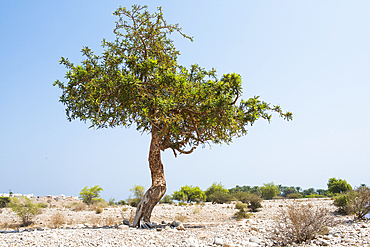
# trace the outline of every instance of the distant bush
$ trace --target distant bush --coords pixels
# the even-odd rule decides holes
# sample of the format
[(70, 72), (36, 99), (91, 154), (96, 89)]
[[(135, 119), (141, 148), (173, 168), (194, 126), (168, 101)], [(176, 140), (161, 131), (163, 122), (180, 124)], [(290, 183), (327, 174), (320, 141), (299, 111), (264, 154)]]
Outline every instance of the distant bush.
[(311, 194), (309, 195), (305, 195), (304, 198), (322, 198), (326, 196), (322, 195), (316, 194)]
[(177, 214), (175, 217), (175, 220), (177, 220), (183, 223), (184, 221), (185, 223), (185, 221), (188, 217), (185, 215), (181, 214)]
[(234, 198), (233, 196), (226, 192), (222, 191), (217, 191), (213, 193), (212, 193), (207, 200), (213, 203), (217, 203), (221, 204), (232, 201)]
[(170, 195), (166, 195), (161, 199), (160, 203), (173, 203), (172, 199)]
[(127, 205), (126, 201), (125, 200), (121, 200), (116, 203), (119, 205)]
[(257, 212), (258, 207), (259, 208), (262, 208), (261, 202), (264, 200), (259, 196), (255, 194), (250, 194), (243, 200), (248, 204), (248, 208), (253, 212)]
[(335, 225), (334, 218), (330, 214), (328, 209), (324, 207), (315, 207), (310, 204), (306, 205), (301, 203), (294, 202), (284, 208), (282, 208), (275, 222), (275, 229), (272, 233), (272, 238), (276, 240), (279, 244), (285, 246), (289, 244), (296, 243), (301, 243), (304, 241), (310, 240), (314, 238), (315, 234), (321, 234), (327, 231), (327, 227), (331, 227)]
[(0, 208), (4, 208), (8, 206), (6, 205), (10, 202), (10, 198), (8, 197), (0, 197)]
[(41, 208), (46, 208), (49, 206), (45, 203), (38, 203), (38, 207)]
[(214, 182), (205, 192), (206, 198), (208, 202), (213, 201), (210, 198), (211, 195), (217, 192), (221, 192), (219, 193), (218, 193), (220, 196), (222, 192), (222, 196), (223, 195), (227, 194), (229, 192), (224, 186), (221, 182), (219, 183)]
[(242, 191), (236, 191), (232, 193), (229, 194), (235, 199), (233, 200), (240, 201), (244, 202), (244, 200), (250, 193)]
[(292, 194), (288, 194), (287, 197), (289, 199), (296, 199), (303, 198), (303, 195), (299, 193), (290, 193)]
[(202, 201), (204, 201), (206, 198), (205, 192), (203, 191), (197, 186), (195, 187), (186, 185), (182, 187), (181, 187), (179, 191), (174, 191), (172, 197), (175, 200), (191, 202)]
[(271, 183), (263, 184), (265, 185), (261, 187), (262, 195), (264, 199), (271, 199), (276, 196), (280, 193), (280, 191), (276, 185), (272, 182)]
[(19, 198), (13, 197), (15, 198), (11, 198), (11, 200), (9, 204), (9, 206), (12, 210), (14, 212), (20, 217), (22, 221), (22, 225), (20, 226), (27, 226), (31, 224), (32, 222), (33, 217), (39, 212), (38, 210), (39, 208), (37, 204), (33, 203), (31, 199), (24, 197)]
[(135, 199), (130, 199), (129, 201), (129, 205), (133, 207), (137, 207), (141, 200), (141, 198), (133, 198)]

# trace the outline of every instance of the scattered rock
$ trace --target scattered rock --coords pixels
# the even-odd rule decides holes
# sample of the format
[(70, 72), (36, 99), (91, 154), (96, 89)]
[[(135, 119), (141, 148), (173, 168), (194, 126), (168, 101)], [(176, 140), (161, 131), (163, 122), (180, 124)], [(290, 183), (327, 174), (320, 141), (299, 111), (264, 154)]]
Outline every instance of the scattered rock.
[(258, 238), (254, 236), (253, 236), (248, 240), (251, 242), (259, 244), (261, 243), (261, 240)]
[(122, 223), (125, 225), (130, 225), (130, 222), (126, 219), (124, 219)]
[(215, 239), (214, 237), (214, 241), (213, 244), (223, 246), (224, 244), (224, 240), (220, 238), (216, 237)]
[(182, 222), (178, 221), (180, 220), (176, 220), (172, 222), (171, 225), (171, 226), (175, 227), (179, 227), (178, 226), (182, 225)]

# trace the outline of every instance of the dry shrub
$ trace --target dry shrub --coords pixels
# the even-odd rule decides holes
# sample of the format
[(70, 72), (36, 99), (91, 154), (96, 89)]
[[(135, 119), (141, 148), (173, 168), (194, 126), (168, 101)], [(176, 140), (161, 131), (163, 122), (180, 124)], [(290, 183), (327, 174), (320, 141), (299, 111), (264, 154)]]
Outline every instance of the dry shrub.
[(177, 220), (181, 222), (183, 222), (188, 218), (184, 215), (182, 214), (178, 214), (175, 216), (175, 220)]
[(88, 219), (88, 223), (94, 226), (100, 225), (101, 221), (101, 217), (97, 216), (92, 216)]
[(197, 206), (192, 210), (193, 215), (194, 214), (196, 214), (200, 213), (201, 207)]
[(128, 210), (128, 208), (124, 207), (122, 209), (123, 213), (124, 212)]
[(115, 224), (116, 222), (116, 218), (112, 216), (109, 216), (105, 218), (105, 225), (111, 226)]
[(79, 203), (75, 202), (71, 204), (71, 207), (73, 211), (77, 212), (81, 211), (85, 211), (87, 209), (87, 205), (84, 203)]
[(62, 226), (62, 225), (66, 223), (66, 218), (63, 213), (59, 212), (57, 212), (53, 214), (50, 219), (49, 227), (52, 228), (58, 228)]
[(292, 243), (300, 243), (314, 238), (315, 234), (322, 234), (328, 232), (328, 227), (334, 226), (336, 223), (333, 216), (329, 212), (328, 208), (321, 206), (314, 206), (311, 204), (305, 205), (294, 202), (290, 204), (279, 212), (278, 216), (275, 220), (275, 229), (272, 234), (272, 238), (276, 240), (281, 244), (286, 245)]
[(248, 213), (248, 204), (240, 202), (237, 202), (235, 206), (235, 209), (238, 209), (239, 211), (235, 213), (236, 216), (238, 220), (240, 220), (245, 218), (249, 218), (254, 214)]
[(129, 220), (130, 225), (134, 224), (133, 223), (136, 211), (135, 210), (131, 210)]

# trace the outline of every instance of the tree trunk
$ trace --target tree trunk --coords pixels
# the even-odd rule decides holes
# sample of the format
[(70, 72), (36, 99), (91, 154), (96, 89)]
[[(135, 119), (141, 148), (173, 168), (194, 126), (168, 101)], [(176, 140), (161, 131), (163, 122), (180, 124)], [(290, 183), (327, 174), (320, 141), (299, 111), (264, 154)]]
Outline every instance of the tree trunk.
[(161, 138), (158, 134), (158, 129), (153, 126), (151, 131), (152, 137), (150, 146), (149, 157), (149, 164), (151, 172), (152, 185), (146, 192), (137, 207), (136, 214), (133, 223), (133, 227), (140, 226), (140, 221), (146, 223), (150, 222), (151, 215), (152, 211), (155, 206), (161, 199), (164, 195), (166, 191), (166, 182), (164, 176), (164, 172), (163, 165), (161, 161)]

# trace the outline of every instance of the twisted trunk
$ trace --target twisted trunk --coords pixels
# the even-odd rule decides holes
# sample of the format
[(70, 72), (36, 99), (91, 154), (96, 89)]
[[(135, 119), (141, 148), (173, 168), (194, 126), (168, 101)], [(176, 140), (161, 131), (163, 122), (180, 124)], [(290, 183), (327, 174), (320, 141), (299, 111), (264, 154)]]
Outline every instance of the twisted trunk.
[(166, 182), (164, 176), (164, 172), (163, 165), (161, 161), (161, 138), (158, 134), (158, 129), (153, 126), (151, 131), (152, 137), (150, 146), (149, 157), (149, 163), (151, 174), (152, 184), (150, 188), (148, 189), (137, 207), (136, 214), (133, 223), (133, 227), (140, 226), (140, 221), (146, 223), (150, 222), (151, 214), (155, 206), (161, 199), (164, 195), (166, 191)]

